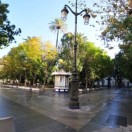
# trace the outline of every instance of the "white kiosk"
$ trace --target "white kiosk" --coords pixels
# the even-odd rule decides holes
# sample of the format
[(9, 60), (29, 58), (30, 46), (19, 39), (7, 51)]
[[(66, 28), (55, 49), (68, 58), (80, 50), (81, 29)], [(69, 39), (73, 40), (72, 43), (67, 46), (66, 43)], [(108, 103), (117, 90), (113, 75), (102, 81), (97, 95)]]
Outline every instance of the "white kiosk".
[(52, 75), (55, 76), (54, 87), (55, 91), (62, 92), (67, 92), (69, 88), (69, 76), (71, 76), (71, 73), (69, 72), (65, 72), (64, 70), (60, 70), (62, 71), (54, 72), (53, 71)]

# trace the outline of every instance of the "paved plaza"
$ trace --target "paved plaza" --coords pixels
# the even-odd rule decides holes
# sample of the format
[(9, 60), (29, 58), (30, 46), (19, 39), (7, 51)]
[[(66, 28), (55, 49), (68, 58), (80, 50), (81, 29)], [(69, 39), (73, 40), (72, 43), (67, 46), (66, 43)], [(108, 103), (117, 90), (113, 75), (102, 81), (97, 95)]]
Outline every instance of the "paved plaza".
[(69, 98), (69, 93), (57, 93), (51, 90), (45, 90), (45, 92), (41, 94), (22, 89), (15, 88), (11, 88), (0, 86), (0, 117), (13, 116), (15, 123), (16, 132), (110, 132), (132, 132), (131, 124), (132, 126), (132, 90), (124, 88), (120, 89), (111, 89), (96, 91), (88, 93), (79, 93), (80, 110), (72, 110), (68, 108)]

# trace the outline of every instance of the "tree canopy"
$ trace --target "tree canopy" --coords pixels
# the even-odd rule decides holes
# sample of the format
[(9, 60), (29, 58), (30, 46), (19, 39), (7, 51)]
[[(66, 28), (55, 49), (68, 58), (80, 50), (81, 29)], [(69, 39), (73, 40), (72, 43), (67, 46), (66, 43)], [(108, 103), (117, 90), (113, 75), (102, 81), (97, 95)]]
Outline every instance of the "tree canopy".
[[(78, 46), (77, 57), (77, 67), (79, 75), (79, 80), (85, 84), (87, 88), (87, 84), (93, 84), (94, 81), (97, 80), (104, 78), (104, 77), (112, 75), (113, 68), (112, 67), (112, 61), (108, 55), (101, 49), (97, 47), (96, 47), (94, 43), (88, 41), (86, 36), (83, 35), (85, 34), (79, 34), (81, 33), (77, 34), (77, 42)], [(59, 56), (59, 67), (60, 69), (64, 69), (66, 71), (72, 71), (73, 63), (74, 55), (73, 57), (74, 43), (74, 35), (71, 33), (67, 33), (66, 35), (65, 33), (61, 40), (62, 41), (62, 45), (61, 50)]]
[[(40, 38), (36, 37), (29, 37), (22, 43), (18, 45), (20, 46), (11, 49), (7, 56), (3, 57), (1, 60), (1, 67), (2, 65), (1, 72), (2, 74), (0, 75), (1, 79), (8, 79), (14, 82), (19, 79), (19, 83), (29, 84), (34, 85), (37, 81), (43, 84), (44, 81), (49, 79), (51, 77), (51, 73), (54, 65), (56, 57), (57, 54), (56, 49), (50, 42), (47, 42), (43, 43)], [(52, 63), (53, 65), (51, 65)], [(47, 76), (48, 74), (48, 78)]]
[(102, 4), (95, 3), (94, 6), (96, 6), (98, 10), (97, 9), (96, 13), (99, 13), (100, 17), (100, 21), (97, 22), (101, 25), (102, 30), (101, 37), (109, 47), (110, 42), (114, 40), (115, 41), (119, 44), (126, 43), (130, 43), (131, 41), (132, 35), (131, 37), (132, 32), (132, 28), (131, 30), (132, 24), (132, 19), (131, 14), (132, 16), (132, 11), (131, 6), (132, 8), (131, 1), (132, 0), (100, 0), (100, 1)]
[[(121, 77), (126, 77), (132, 81), (132, 75), (131, 71), (132, 63), (131, 65), (132, 53), (132, 25), (131, 4), (131, 0), (100, 0), (102, 4), (95, 3), (93, 5), (97, 7), (95, 12), (88, 10), (94, 18), (95, 17), (94, 13), (99, 13), (101, 21), (96, 23), (102, 24), (102, 28), (101, 37), (108, 44), (114, 40), (118, 41), (120, 49), (120, 53), (112, 60), (105, 52), (87, 39), (87, 36), (81, 33), (77, 33), (77, 66), (79, 81), (90, 87), (94, 84), (93, 82), (101, 79), (105, 77), (114, 75), (117, 79), (120, 84)], [(56, 47), (54, 47), (50, 41), (42, 42), (39, 37), (29, 37), (22, 43), (17, 47), (11, 49), (7, 56), (3, 57), (0, 61), (0, 78), (9, 80), (14, 81), (19, 80), (19, 83), (29, 84), (33, 85), (38, 82), (42, 83), (43, 85), (51, 83), (53, 79), (51, 73), (56, 70), (63, 69), (68, 72), (72, 72), (74, 55), (74, 34), (70, 32), (63, 35), (61, 39), (61, 42), (58, 49), (58, 36), (59, 30), (63, 31), (66, 27), (65, 23), (60, 19), (56, 19), (51, 22), (49, 27), (51, 31), (57, 31)], [(15, 39), (14, 36), (20, 34), (20, 29), (16, 30), (14, 25), (11, 25), (7, 18), (8, 8), (8, 4), (1, 4), (0, 13), (2, 14), (0, 17), (0, 24), (1, 26), (0, 35), (4, 35), (0, 37), (0, 48), (7, 45)], [(85, 6), (84, 2), (79, 3), (79, 4), (83, 3), (80, 7)], [(72, 4), (72, 2), (69, 3)]]
[(9, 43), (10, 43), (15, 40), (15, 36), (20, 34), (21, 32), (20, 28), (18, 29), (16, 29), (15, 25), (12, 25), (10, 21), (9, 22), (7, 14), (9, 13), (8, 6), (10, 5), (3, 3), (2, 4), (0, 0), (0, 49), (9, 45)]
[(94, 4), (99, 8), (98, 13), (100, 13), (101, 17), (101, 24), (103, 28), (102, 27), (102, 32), (101, 37), (110, 48), (111, 46), (111, 44), (114, 40), (119, 45), (120, 51), (116, 56), (114, 60), (114, 67), (116, 68), (116, 72), (118, 69), (120, 72), (121, 73), (116, 76), (121, 76), (118, 78), (123, 78), (125, 77), (129, 79), (130, 80), (132, 80), (132, 74), (130, 68), (131, 67), (132, 67), (131, 61), (132, 51), (131, 49), (132, 45), (132, 0), (100, 0), (102, 4), (101, 5), (96, 3)]
[(49, 24), (49, 28), (51, 32), (57, 32), (56, 43), (56, 48), (58, 48), (58, 44), (59, 30), (63, 31), (61, 32), (66, 32), (67, 25), (65, 23), (61, 18), (56, 18), (55, 20), (50, 22)]

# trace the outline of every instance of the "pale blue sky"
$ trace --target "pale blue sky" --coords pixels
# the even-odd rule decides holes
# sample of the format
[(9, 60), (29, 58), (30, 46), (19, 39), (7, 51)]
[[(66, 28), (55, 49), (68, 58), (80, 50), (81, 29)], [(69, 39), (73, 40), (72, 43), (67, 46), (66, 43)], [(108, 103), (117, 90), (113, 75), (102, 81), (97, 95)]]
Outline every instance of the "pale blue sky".
[[(16, 37), (17, 43), (13, 43), (8, 47), (4, 49), (0, 49), (0, 57), (1, 57), (7, 54), (12, 47), (16, 46), (20, 43), (24, 41), (25, 38), (27, 38), (27, 36), (32, 36), (41, 37), (43, 41), (51, 41), (54, 45), (56, 41), (56, 34), (52, 32), (49, 31), (49, 23), (55, 19), (61, 17), (61, 11), (65, 4), (71, 5), (68, 4), (68, 0), (22, 0), (2, 0), (3, 3), (7, 3), (9, 4), (9, 8), (8, 8), (10, 12), (8, 15), (9, 19), (11, 22), (11, 23), (16, 25), (16, 27), (21, 28), (22, 32), (21, 35)], [(83, 24), (83, 19), (80, 15), (78, 18), (78, 32), (84, 33), (84, 34), (89, 40), (90, 41), (94, 42), (97, 46), (103, 47), (103, 42), (100, 42), (100, 40), (97, 40), (97, 36), (96, 36), (99, 32), (96, 31), (99, 27), (97, 24), (95, 28), (94, 28), (88, 25), (87, 26)], [(73, 32), (74, 34), (74, 16), (73, 14), (69, 12), (68, 17), (66, 22), (68, 26), (67, 32)], [(92, 5), (93, 2), (98, 0), (87, 0), (87, 4), (88, 8), (93, 8)], [(91, 18), (89, 24), (91, 24), (95, 23), (96, 19)], [(115, 50), (107, 52), (112, 56), (112, 58), (115, 53)], [(63, 34), (61, 32), (60, 37), (60, 39)], [(75, 2), (75, 0), (71, 0), (74, 2)]]

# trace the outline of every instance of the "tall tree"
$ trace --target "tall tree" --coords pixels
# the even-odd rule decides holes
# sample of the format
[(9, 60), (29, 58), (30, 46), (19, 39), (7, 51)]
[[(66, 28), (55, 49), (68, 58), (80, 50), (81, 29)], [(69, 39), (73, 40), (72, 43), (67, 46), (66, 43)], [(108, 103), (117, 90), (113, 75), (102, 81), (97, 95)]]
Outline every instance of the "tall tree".
[(58, 48), (58, 42), (59, 30), (62, 30), (60, 31), (65, 32), (67, 27), (67, 26), (63, 20), (59, 18), (54, 19), (56, 20), (50, 22), (49, 25), (50, 25), (49, 28), (51, 31), (52, 33), (54, 30), (55, 34), (57, 31), (56, 44), (56, 48)]
[(107, 76), (110, 76), (112, 73), (112, 61), (111, 61), (109, 56), (101, 49), (95, 46), (95, 44), (90, 42), (86, 42), (88, 43), (85, 43), (83, 52), (84, 54), (85, 55), (81, 56), (82, 66), (83, 67), (82, 72), (81, 70), (82, 76), (86, 77), (82, 80), (84, 82), (85, 80), (86, 88), (88, 87), (86, 86), (92, 87), (95, 80), (99, 80)]
[[(17, 79), (20, 83), (21, 81), (26, 84), (27, 82), (31, 84), (33, 84), (36, 80), (36, 79), (40, 72), (41, 57), (42, 56), (41, 47), (41, 43), (40, 38), (34, 37), (28, 39), (22, 43), (17, 47), (11, 49), (11, 50), (5, 58), (3, 58), (3, 62), (4, 66), (3, 69), (3, 73), (4, 71), (9, 74), (11, 75), (9, 76), (12, 81), (13, 78), (13, 80)], [(9, 72), (6, 72), (7, 71)]]
[[(109, 56), (101, 49), (97, 47), (92, 43), (88, 41), (87, 42), (87, 37), (84, 36), (84, 34), (77, 34), (78, 51), (77, 56), (77, 67), (80, 81), (87, 85), (86, 86), (87, 88), (88, 84), (87, 86), (88, 83), (90, 87), (92, 83), (93, 85), (94, 80), (101, 79), (104, 77), (109, 76), (112, 74), (112, 62)], [(74, 41), (74, 35), (73, 35), (70, 33), (66, 34), (62, 37), (62, 49), (60, 53), (59, 52), (59, 57), (61, 60), (59, 63), (60, 69), (63, 69), (67, 71), (72, 71), (73, 52)]]
[(118, 44), (126, 43), (125, 44), (132, 42), (132, 27), (132, 11), (131, 0), (100, 0), (100, 1), (102, 4), (95, 3), (94, 6), (96, 6), (100, 9), (96, 11), (96, 12), (100, 14), (101, 18), (100, 25), (101, 23), (102, 32), (101, 37), (105, 42), (109, 46), (111, 46), (109, 42), (117, 40)]
[(19, 29), (16, 30), (15, 27), (15, 25), (11, 25), (9, 20), (8, 19), (7, 14), (9, 13), (8, 6), (10, 5), (3, 3), (2, 4), (0, 0), (0, 49), (9, 45), (9, 43), (10, 43), (15, 40), (15, 36), (21, 33), (21, 30)]
[(57, 54), (57, 50), (56, 49), (51, 42), (48, 41), (42, 44), (42, 58), (44, 70), (43, 71), (44, 75), (43, 76), (43, 85), (45, 88), (45, 84), (51, 81), (51, 73), (53, 72), (56, 61)]
[[(132, 45), (121, 45), (121, 52), (119, 52), (116, 56), (114, 60), (115, 67), (115, 71), (118, 72), (118, 70), (121, 71), (117, 74), (117, 79), (119, 80), (118, 78), (121, 78), (122, 80), (122, 76), (124, 79), (124, 77), (130, 80), (131, 82), (132, 80), (132, 69), (131, 71), (132, 64), (132, 60), (131, 62), (132, 58)], [(117, 81), (120, 82), (122, 81)], [(116, 76), (116, 73), (115, 74)]]
[(101, 5), (96, 3), (95, 2), (95, 6), (99, 7), (98, 13), (99, 12), (101, 16), (101, 21), (102, 27), (103, 27), (101, 36), (104, 40), (108, 46), (111, 46), (111, 42), (114, 41), (116, 41), (118, 45), (119, 43), (120, 52), (115, 57), (114, 61), (116, 76), (118, 86), (121, 86), (121, 83), (122, 77), (129, 78), (127, 79), (132, 80), (132, 75), (130, 66), (131, 68), (132, 66), (131, 60), (132, 52), (132, 0), (100, 0), (102, 4)]

